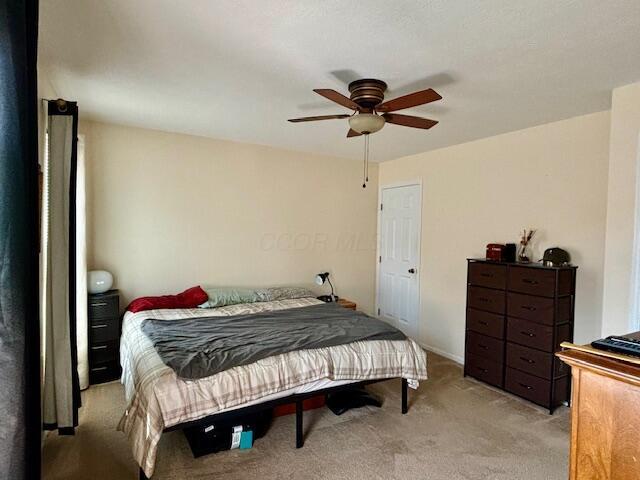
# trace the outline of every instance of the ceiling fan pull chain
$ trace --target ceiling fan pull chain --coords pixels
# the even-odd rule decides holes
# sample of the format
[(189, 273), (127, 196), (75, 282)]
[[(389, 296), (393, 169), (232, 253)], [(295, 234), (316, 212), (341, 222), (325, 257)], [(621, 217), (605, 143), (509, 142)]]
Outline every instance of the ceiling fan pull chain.
[(368, 177), (369, 159), (370, 155), (369, 151), (370, 151), (369, 146), (370, 142), (368, 134), (366, 137), (366, 159), (365, 182), (368, 183)]
[(367, 166), (368, 144), (368, 140), (369, 136), (368, 134), (364, 134), (365, 139), (364, 142), (364, 149), (363, 170), (363, 183), (361, 187), (366, 188), (367, 175)]

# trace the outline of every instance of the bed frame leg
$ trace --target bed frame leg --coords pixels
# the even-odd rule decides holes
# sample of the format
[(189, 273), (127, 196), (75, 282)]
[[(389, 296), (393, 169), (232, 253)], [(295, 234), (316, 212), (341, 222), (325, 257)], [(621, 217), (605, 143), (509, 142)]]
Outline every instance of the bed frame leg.
[(139, 480), (149, 480), (148, 478), (141, 467), (139, 469)]
[(296, 448), (302, 448), (304, 444), (303, 423), (303, 400), (297, 400), (296, 403)]
[(408, 383), (407, 379), (403, 378), (402, 379), (402, 414), (406, 414), (408, 411)]

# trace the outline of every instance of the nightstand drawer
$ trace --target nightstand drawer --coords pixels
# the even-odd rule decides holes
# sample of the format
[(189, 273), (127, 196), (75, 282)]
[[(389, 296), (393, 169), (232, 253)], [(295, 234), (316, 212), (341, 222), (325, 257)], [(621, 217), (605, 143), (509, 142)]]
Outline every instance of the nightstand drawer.
[(106, 296), (102, 297), (96, 296), (90, 296), (88, 302), (88, 315), (90, 319), (94, 319), (114, 317), (118, 317), (119, 313), (119, 305), (118, 296)]
[(92, 365), (91, 364), (89, 371), (89, 378), (90, 384), (95, 384), (102, 383), (118, 379), (121, 373), (121, 369), (119, 363), (115, 361), (105, 363)]
[(110, 318), (108, 319), (92, 319), (89, 323), (89, 333), (90, 343), (114, 341), (119, 340), (119, 318)]
[(89, 359), (91, 365), (96, 364), (119, 360), (119, 356), (118, 341), (110, 341), (108, 342), (93, 342), (89, 347)]

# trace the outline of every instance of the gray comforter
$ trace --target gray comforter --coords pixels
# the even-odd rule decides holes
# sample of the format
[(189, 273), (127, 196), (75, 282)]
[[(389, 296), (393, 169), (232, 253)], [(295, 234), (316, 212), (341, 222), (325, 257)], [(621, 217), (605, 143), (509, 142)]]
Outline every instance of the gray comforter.
[(147, 319), (142, 322), (142, 330), (152, 342), (163, 362), (175, 371), (178, 376), (185, 379), (197, 379), (209, 376), (234, 367), (249, 364), (267, 357), (298, 350), (328, 347), (369, 340), (402, 340), (406, 338), (402, 332), (386, 323), (356, 311), (349, 310), (333, 303), (278, 311), (227, 317), (208, 317), (169, 321), (165, 320)]

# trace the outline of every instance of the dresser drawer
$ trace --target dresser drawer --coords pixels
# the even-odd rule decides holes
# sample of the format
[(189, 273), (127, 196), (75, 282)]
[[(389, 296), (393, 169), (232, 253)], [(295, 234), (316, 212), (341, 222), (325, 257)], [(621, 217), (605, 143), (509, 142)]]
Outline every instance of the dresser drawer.
[(550, 379), (552, 376), (551, 367), (553, 360), (553, 354), (525, 347), (517, 344), (507, 343), (506, 350), (506, 366), (543, 378)]
[(473, 285), (505, 290), (507, 274), (505, 265), (494, 265), (486, 263), (469, 263), (468, 277), (469, 283)]
[(472, 331), (467, 331), (466, 342), (466, 352), (478, 356), (491, 360), (497, 363), (504, 364), (504, 341), (476, 333)]
[(509, 292), (507, 296), (507, 312), (508, 316), (521, 318), (546, 325), (553, 325), (554, 321), (554, 299), (527, 295)]
[(119, 340), (120, 335), (119, 330), (119, 318), (109, 318), (107, 319), (92, 319), (89, 323), (89, 333), (90, 343), (105, 342)]
[(115, 317), (119, 317), (119, 297), (113, 295), (101, 297), (92, 295), (88, 300), (88, 315), (90, 319), (95, 319)]
[(512, 291), (534, 295), (551, 297), (555, 296), (556, 278), (556, 274), (555, 270), (548, 270), (532, 267), (522, 267), (514, 266), (509, 268), (508, 281), (508, 288)]
[(477, 310), (470, 308), (467, 311), (467, 329), (472, 330), (478, 333), (500, 339), (504, 339), (504, 331), (505, 321), (503, 315)]
[(553, 327), (540, 324), (516, 318), (508, 317), (507, 322), (506, 337), (508, 341), (549, 352), (554, 352), (553, 337)]
[(107, 342), (92, 342), (89, 346), (89, 358), (90, 364), (102, 363), (112, 361), (119, 361), (119, 350), (117, 341), (111, 341)]
[(505, 292), (500, 290), (495, 290), (487, 288), (474, 286), (470, 286), (468, 289), (468, 307), (474, 308), (495, 313), (504, 314), (505, 310)]
[(504, 367), (503, 365), (492, 361), (482, 357), (467, 353), (465, 357), (465, 374), (471, 376), (487, 383), (501, 388), (503, 387)]
[[(572, 340), (572, 326), (568, 324), (552, 327), (520, 319), (508, 317), (507, 320), (506, 337), (508, 341), (529, 347), (552, 353), (558, 350), (561, 342)], [(553, 340), (553, 331), (555, 327), (557, 331), (555, 346)]]
[(544, 406), (550, 406), (550, 394), (551, 382), (523, 372), (507, 367), (505, 375), (505, 390)]
[(102, 383), (118, 379), (121, 373), (121, 367), (117, 361), (113, 361), (99, 364), (90, 365), (89, 372), (89, 380), (90, 384), (95, 384)]

